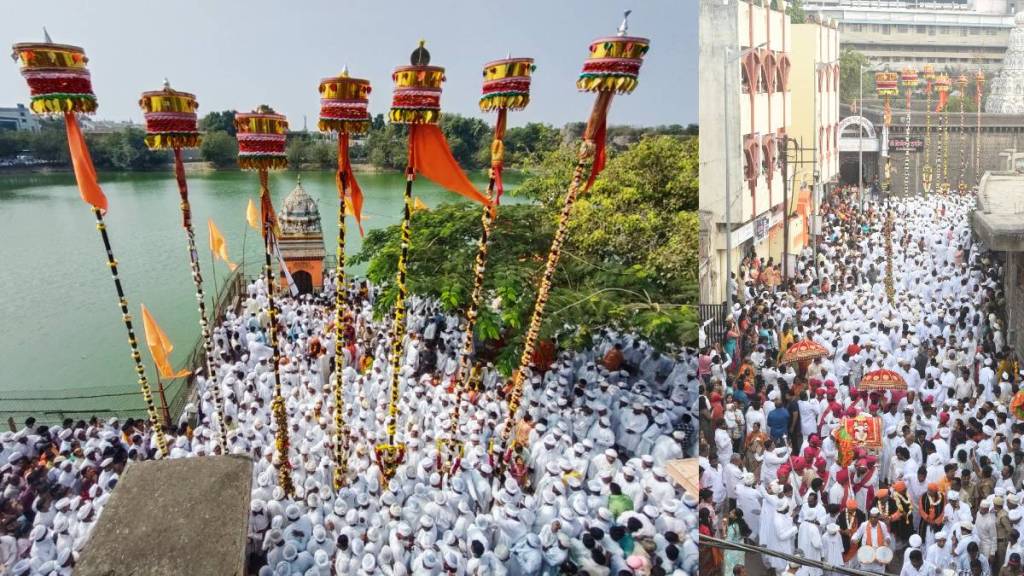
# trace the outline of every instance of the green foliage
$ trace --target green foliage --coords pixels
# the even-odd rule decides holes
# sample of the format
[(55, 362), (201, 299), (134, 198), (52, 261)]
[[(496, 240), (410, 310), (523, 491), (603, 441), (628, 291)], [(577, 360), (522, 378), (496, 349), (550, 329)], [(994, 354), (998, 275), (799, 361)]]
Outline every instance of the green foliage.
[(150, 170), (165, 165), (170, 159), (169, 153), (162, 151), (150, 151), (144, 142), (145, 132), (139, 128), (130, 127), (118, 132), (99, 134), (88, 134), (87, 139), (94, 164), (99, 168), (105, 168), (124, 171), (139, 170)]
[(366, 147), (368, 151), (366, 158), (369, 162), (378, 168), (386, 169), (401, 170), (406, 167), (407, 159), (407, 129), (404, 125), (389, 123), (378, 129), (371, 129), (366, 139)]
[(232, 136), (235, 136), (236, 132), (234, 121), (236, 112), (235, 110), (226, 110), (218, 112), (211, 112), (207, 114), (199, 120), (198, 126), (201, 131), (210, 132), (222, 131), (227, 133)]
[[(522, 127), (507, 128), (504, 140), (504, 148), (505, 152), (504, 161), (506, 166), (522, 169), (527, 168), (538, 162), (546, 155), (557, 149), (561, 143), (561, 135), (560, 131), (547, 124), (539, 123), (529, 123)], [(483, 155), (483, 164), (488, 165), (490, 158), (489, 144), (480, 150)]]
[[(493, 131), (489, 125), (481, 119), (462, 116), (458, 114), (443, 113), (440, 120), (440, 127), (445, 136), (453, 156), (463, 169), (467, 170), (476, 169), (489, 165), (489, 151)], [(486, 151), (482, 156), (481, 151)]]
[(806, 23), (806, 15), (803, 6), (803, 0), (790, 0), (790, 4), (786, 11), (786, 12), (790, 17), (792, 24)]
[[(858, 78), (862, 70), (868, 67), (870, 63), (867, 57), (863, 54), (854, 50), (844, 49), (840, 55), (840, 101), (845, 104), (851, 104), (858, 100), (862, 87), (865, 99), (875, 98), (874, 72), (864, 70), (862, 78)], [(858, 83), (862, 80), (863, 86)]]
[(217, 168), (226, 168), (236, 166), (237, 162), (238, 147), (236, 139), (226, 131), (215, 131), (206, 133), (203, 138), (200, 148), (200, 154), (203, 160), (211, 163)]
[[(697, 219), (697, 138), (647, 136), (613, 157), (592, 190), (579, 199), (549, 298), (541, 337), (557, 337), (565, 346), (587, 345), (602, 327), (636, 331), (662, 349), (695, 340), (697, 318), (692, 305), (696, 300), (698, 224)], [(502, 206), (492, 236), (484, 285), (484, 303), (474, 333), (494, 354), (496, 366), (508, 373), (515, 365), (536, 296), (536, 291), (576, 157), (574, 144), (556, 147), (545, 154), (515, 193), (533, 199), (534, 203)], [(462, 202), (414, 214), (408, 279), (411, 292), (437, 297), (446, 311), (464, 311), (472, 288), (472, 269), (480, 227), (481, 207)], [(369, 232), (353, 262), (367, 264), (367, 277), (386, 286), (378, 302), (378, 315), (392, 308), (395, 292), (393, 282), (399, 252), (400, 230), (398, 225)]]

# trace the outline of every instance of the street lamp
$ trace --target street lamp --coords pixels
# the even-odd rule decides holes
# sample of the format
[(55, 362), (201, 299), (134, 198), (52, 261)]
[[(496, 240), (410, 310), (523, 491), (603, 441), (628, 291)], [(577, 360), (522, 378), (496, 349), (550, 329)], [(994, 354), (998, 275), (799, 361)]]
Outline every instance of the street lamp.
[[(730, 58), (733, 47), (726, 47), (723, 62), (723, 101), (725, 113), (724, 152), (723, 162), (725, 174), (726, 199), (725, 204), (726, 244), (726, 301), (727, 313), (731, 314), (733, 303), (733, 294), (730, 286), (732, 274), (732, 233), (731, 210), (733, 196), (731, 186), (729, 159), (731, 151), (730, 142), (729, 109), (729, 80), (733, 77), (730, 73), (730, 66), (748, 53), (766, 46), (768, 42), (762, 42), (756, 46), (743, 50)], [(750, 86), (750, 90), (756, 90), (757, 82), (753, 81)]]

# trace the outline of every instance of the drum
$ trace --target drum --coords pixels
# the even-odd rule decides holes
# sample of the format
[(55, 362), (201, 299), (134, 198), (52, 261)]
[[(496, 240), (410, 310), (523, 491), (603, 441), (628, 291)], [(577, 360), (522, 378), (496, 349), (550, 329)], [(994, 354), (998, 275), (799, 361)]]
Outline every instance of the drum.
[(864, 545), (858, 549), (857, 556), (858, 561), (863, 565), (871, 564), (875, 562), (876, 558), (876, 547)]
[(888, 564), (892, 561), (894, 556), (893, 552), (890, 548), (885, 546), (881, 546), (875, 550), (875, 554), (877, 563), (884, 565)]

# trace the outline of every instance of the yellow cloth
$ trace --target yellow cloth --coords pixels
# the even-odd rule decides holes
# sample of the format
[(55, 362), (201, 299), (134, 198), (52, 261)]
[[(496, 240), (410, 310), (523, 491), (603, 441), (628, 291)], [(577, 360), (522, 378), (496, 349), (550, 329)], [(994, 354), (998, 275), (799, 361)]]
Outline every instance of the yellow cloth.
[(144, 305), (141, 305), (145, 335), (148, 347), (161, 377), (167, 379), (177, 378), (190, 374), (189, 370), (174, 371), (170, 364), (169, 357), (174, 348), (171, 342)]
[(233, 271), (238, 267), (229, 259), (226, 241), (212, 219), (208, 219), (209, 235), (210, 250), (226, 263), (230, 270)]
[(251, 197), (249, 198), (246, 213), (246, 219), (249, 226), (257, 232), (261, 232), (260, 223), (260, 215)]

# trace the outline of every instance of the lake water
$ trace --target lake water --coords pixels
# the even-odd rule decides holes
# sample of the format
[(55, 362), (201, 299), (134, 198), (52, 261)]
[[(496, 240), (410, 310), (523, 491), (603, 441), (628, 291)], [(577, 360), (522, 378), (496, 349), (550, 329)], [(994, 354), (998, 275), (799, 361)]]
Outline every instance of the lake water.
[[(80, 414), (103, 407), (134, 408), (142, 406), (113, 285), (91, 209), (80, 199), (72, 174), (0, 174), (0, 322), (0, 415), (30, 410), (52, 411), (81, 410)], [(101, 184), (109, 200), (108, 231), (140, 342), (144, 348), (139, 303), (144, 303), (175, 345), (172, 362), (176, 367), (187, 357), (199, 333), (197, 314), (180, 214), (176, 182), (169, 168), (166, 173), (101, 174)], [(214, 271), (219, 281), (229, 273), (219, 260), (210, 270), (207, 219), (211, 216), (226, 238), (232, 259), (251, 273), (258, 273), (263, 260), (261, 240), (245, 223), (247, 199), (259, 200), (257, 174), (244, 172), (215, 172), (188, 175), (191, 207), (207, 297), (214, 297)], [(364, 227), (367, 231), (400, 222), (404, 179), (402, 174), (357, 174), (364, 194)], [(334, 255), (337, 196), (333, 172), (302, 172), (302, 186), (319, 203), (327, 253)], [(429, 206), (464, 200), (421, 178), (416, 181), (413, 193)], [(274, 206), (280, 210), (284, 197), (296, 186), (296, 172), (271, 173), (270, 184)], [(349, 256), (359, 250), (362, 241), (351, 217), (346, 241)], [(146, 349), (142, 350), (149, 378), (155, 384), (155, 371)], [(92, 398), (69, 401), (66, 396), (69, 389)], [(482, 190), (487, 185), (484, 173), (471, 177)], [(173, 396), (178, 383), (168, 387)]]

